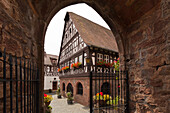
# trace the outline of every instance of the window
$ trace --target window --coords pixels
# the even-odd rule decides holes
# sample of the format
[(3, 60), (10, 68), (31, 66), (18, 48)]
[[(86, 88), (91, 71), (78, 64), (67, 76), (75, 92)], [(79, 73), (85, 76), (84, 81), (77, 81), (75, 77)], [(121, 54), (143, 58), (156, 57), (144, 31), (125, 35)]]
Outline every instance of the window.
[(78, 83), (77, 88), (77, 94), (83, 95), (83, 87), (81, 83)]
[(76, 56), (75, 61), (76, 64), (78, 60)]
[(76, 41), (76, 45), (78, 45), (78, 38)]
[(103, 54), (98, 53), (97, 56), (97, 62), (104, 60), (103, 59)]
[(73, 97), (73, 88), (71, 83), (69, 83), (67, 87), (67, 92), (71, 92)]
[(63, 83), (63, 91), (65, 91), (65, 83)]
[(80, 55), (79, 58), (79, 62), (82, 63), (82, 55)]
[(104, 55), (104, 60), (107, 64), (109, 61), (109, 55)]
[(48, 65), (47, 67), (47, 72), (51, 71), (50, 70), (50, 67)]
[(71, 29), (70, 27), (70, 34), (72, 30)]

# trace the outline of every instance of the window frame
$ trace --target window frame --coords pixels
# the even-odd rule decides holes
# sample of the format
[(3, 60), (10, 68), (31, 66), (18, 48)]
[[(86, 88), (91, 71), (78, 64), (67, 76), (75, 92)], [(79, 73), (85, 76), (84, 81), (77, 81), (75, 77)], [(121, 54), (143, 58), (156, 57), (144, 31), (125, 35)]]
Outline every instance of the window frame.
[(77, 85), (77, 94), (82, 95), (83, 95), (83, 87), (82, 83), (79, 82)]

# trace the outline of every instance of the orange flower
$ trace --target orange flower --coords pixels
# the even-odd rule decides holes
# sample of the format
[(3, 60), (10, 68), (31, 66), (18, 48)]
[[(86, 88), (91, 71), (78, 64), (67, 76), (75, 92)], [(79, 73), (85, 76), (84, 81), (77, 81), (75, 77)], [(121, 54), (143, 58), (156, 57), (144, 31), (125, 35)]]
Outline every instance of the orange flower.
[(61, 69), (59, 67), (58, 72), (61, 72)]

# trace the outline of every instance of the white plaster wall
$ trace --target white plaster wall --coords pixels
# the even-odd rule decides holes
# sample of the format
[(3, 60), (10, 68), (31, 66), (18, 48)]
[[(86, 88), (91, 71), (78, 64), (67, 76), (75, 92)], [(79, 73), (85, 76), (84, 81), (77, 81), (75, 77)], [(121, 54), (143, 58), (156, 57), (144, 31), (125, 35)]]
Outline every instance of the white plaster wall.
[[(53, 81), (57, 81), (58, 87), (60, 83), (59, 82), (59, 77), (57, 76), (45, 76), (44, 79), (44, 90), (47, 90), (52, 89), (52, 85)], [(56, 78), (56, 80), (53, 79)], [(51, 82), (50, 83), (50, 81), (51, 81)]]

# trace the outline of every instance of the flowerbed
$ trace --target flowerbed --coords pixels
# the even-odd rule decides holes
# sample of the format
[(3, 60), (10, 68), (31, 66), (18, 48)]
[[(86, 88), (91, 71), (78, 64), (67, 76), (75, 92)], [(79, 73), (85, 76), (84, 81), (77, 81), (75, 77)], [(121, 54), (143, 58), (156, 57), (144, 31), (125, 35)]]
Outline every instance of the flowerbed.
[(93, 96), (93, 100), (94, 104), (97, 104), (97, 107), (101, 106), (99, 107), (109, 105), (114, 105), (112, 106), (118, 105), (118, 102), (120, 98), (118, 96), (114, 99), (112, 99), (112, 97), (108, 94), (103, 94), (103, 92), (99, 92), (101, 93), (97, 93), (97, 94)]

